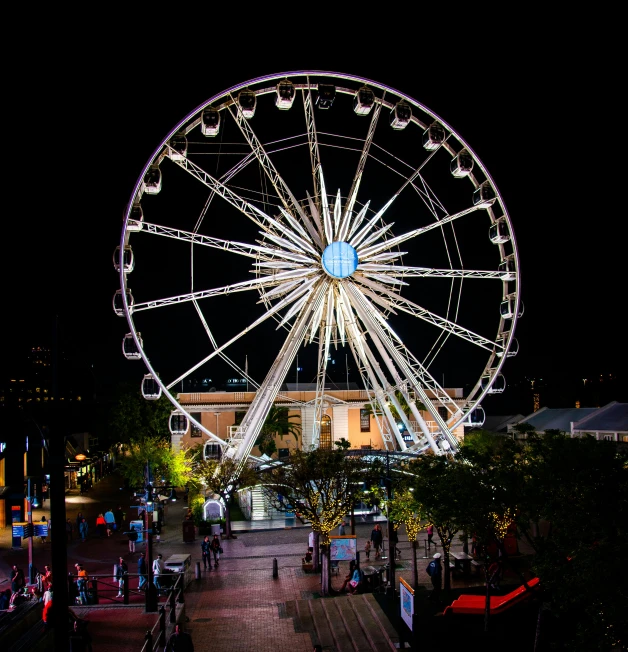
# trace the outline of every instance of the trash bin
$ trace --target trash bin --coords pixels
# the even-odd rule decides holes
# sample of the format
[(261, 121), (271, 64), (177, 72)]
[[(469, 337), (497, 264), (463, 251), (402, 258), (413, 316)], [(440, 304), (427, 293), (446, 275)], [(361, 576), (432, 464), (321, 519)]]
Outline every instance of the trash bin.
[(211, 524), (211, 534), (212, 536), (215, 534), (219, 536), (220, 536), (221, 532), (220, 524)]
[(182, 521), (182, 526), (183, 542), (187, 543), (188, 542), (194, 542), (195, 538), (195, 526), (193, 521)]

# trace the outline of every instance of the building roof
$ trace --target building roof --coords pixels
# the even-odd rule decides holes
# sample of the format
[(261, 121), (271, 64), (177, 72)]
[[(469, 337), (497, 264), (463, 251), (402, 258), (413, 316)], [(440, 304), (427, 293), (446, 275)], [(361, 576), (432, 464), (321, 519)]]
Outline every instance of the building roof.
[(487, 430), (493, 432), (506, 432), (509, 425), (517, 423), (524, 419), (524, 415), (520, 414), (515, 415), (501, 416), (486, 416), (485, 421), (482, 427), (483, 430)]
[[(572, 433), (572, 423), (580, 421), (598, 410), (598, 408), (564, 408), (552, 409), (544, 407), (515, 423), (527, 423), (533, 426), (535, 431), (541, 433), (547, 430), (557, 430), (568, 433)], [(511, 424), (508, 429), (513, 429)]]
[(615, 401), (603, 407), (598, 409), (591, 414), (579, 420), (574, 426), (574, 430), (583, 431), (606, 432), (628, 432), (628, 403), (619, 403)]

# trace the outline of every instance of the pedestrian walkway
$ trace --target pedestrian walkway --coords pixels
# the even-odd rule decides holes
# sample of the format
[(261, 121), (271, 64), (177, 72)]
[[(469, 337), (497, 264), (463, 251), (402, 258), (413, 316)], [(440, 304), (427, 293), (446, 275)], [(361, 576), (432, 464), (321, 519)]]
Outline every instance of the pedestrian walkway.
[[(233, 523), (236, 538), (221, 541), (224, 551), (217, 569), (200, 570), (200, 579), (192, 579), (185, 594), (186, 629), (192, 634), (196, 650), (247, 652), (310, 652), (314, 639), (289, 612), (289, 605), (301, 600), (318, 600), (320, 596), (320, 575), (304, 572), (301, 561), (307, 549), (310, 528), (297, 522), (287, 526), (284, 518), (266, 521)], [(94, 536), (93, 527), (97, 514), (120, 504), (126, 513), (126, 524), (137, 514), (135, 498), (121, 488), (122, 482), (116, 474), (103, 478), (84, 497), (71, 492), (66, 496), (67, 516), (74, 521), (79, 510), (88, 518), (92, 532), (86, 543), (75, 539), (67, 545), (68, 573), (77, 561), (84, 564), (90, 575), (112, 573), (113, 564), (120, 555), (128, 562), (130, 574), (136, 573), (138, 552), (146, 550), (146, 543), (137, 543), (135, 554), (129, 551), (127, 537), (122, 533), (100, 539)], [(88, 619), (95, 652), (141, 652), (145, 634), (156, 623), (158, 614), (145, 613), (143, 597), (139, 595), (129, 606), (110, 601), (107, 605), (76, 607), (77, 614)], [(161, 553), (165, 559), (174, 554), (191, 554), (193, 571), (202, 567), (199, 535), (194, 542), (184, 542), (182, 523), (187, 505), (177, 502), (168, 504), (160, 540), (154, 542), (154, 554)], [(25, 569), (28, 564), (28, 550), (25, 543), (20, 550), (11, 550), (11, 529), (6, 527), (0, 534), (1, 578), (7, 578), (11, 564), (16, 563)], [(396, 587), (401, 577), (413, 585), (412, 548), (401, 527), (399, 539), (401, 558), (396, 564)], [(426, 591), (430, 584), (424, 568), (434, 549), (427, 553), (422, 539), (417, 551), (420, 591)], [(50, 561), (50, 536), (47, 543), (34, 542), (33, 559), (38, 569)], [(362, 551), (374, 523), (363, 520), (355, 525), (358, 549)], [(483, 583), (481, 577), (472, 576), (467, 579), (454, 578), (454, 587), (476, 586)], [(349, 565), (342, 561), (339, 574), (332, 577), (332, 587), (338, 591)], [(382, 567), (388, 560), (365, 560), (362, 552), (361, 566)], [(65, 532), (53, 522), (51, 535), (64, 537)], [(35, 519), (42, 512), (48, 514), (46, 509), (35, 511)], [(273, 569), (275, 559), (277, 563), (276, 578)], [(461, 550), (461, 543), (453, 547)]]

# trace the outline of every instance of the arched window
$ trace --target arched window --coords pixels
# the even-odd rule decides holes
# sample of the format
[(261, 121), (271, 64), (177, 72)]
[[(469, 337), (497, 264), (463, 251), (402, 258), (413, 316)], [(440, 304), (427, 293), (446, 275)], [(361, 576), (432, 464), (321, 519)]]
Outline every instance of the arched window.
[(320, 439), (320, 448), (322, 449), (331, 450), (332, 446), (331, 427), (331, 419), (328, 415), (324, 415), (321, 420)]

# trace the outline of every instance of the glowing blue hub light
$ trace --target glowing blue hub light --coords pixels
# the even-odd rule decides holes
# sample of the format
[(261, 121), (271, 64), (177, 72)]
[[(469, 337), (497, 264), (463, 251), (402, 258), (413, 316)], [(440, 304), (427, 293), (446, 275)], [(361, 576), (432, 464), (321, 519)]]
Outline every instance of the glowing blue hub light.
[(357, 268), (358, 262), (358, 255), (354, 248), (346, 242), (334, 242), (327, 246), (322, 255), (322, 264), (325, 271), (331, 276), (335, 278), (345, 278), (352, 275)]

